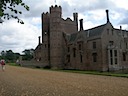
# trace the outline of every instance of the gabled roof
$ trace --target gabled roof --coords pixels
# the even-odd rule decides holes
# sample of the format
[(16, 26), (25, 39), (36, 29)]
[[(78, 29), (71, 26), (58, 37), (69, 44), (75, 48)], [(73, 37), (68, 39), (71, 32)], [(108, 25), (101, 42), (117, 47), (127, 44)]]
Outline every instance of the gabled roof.
[[(109, 22), (107, 23), (106, 23), (102, 25), (89, 29), (85, 30), (75, 33), (69, 35), (69, 39), (68, 40), (69, 42), (73, 42), (77, 40), (77, 39), (81, 39), (79, 38), (82, 37), (82, 39), (86, 38), (87, 37), (100, 36), (101, 36), (103, 31), (104, 31), (104, 29), (106, 26), (108, 24), (113, 25)], [(85, 36), (81, 36), (81, 35), (83, 35)]]
[(107, 24), (104, 24), (90, 29), (88, 29), (83, 32), (86, 32), (89, 36), (89, 37), (101, 35), (106, 25)]

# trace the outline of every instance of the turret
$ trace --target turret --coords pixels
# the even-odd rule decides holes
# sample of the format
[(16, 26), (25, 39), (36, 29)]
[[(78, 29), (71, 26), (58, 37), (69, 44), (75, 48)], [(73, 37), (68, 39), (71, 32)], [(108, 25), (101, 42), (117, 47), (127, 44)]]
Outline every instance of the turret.
[(53, 68), (60, 68), (63, 63), (62, 61), (63, 57), (61, 56), (63, 56), (62, 51), (62, 33), (61, 22), (62, 18), (61, 17), (62, 13), (62, 9), (61, 6), (54, 5), (56, 6), (53, 7), (52, 5), (50, 8), (50, 62), (53, 62), (49, 64), (51, 65), (50, 66)]
[(49, 32), (50, 20), (49, 19), (50, 17), (48, 12), (44, 13), (42, 13), (41, 18), (42, 22), (41, 20), (42, 24), (42, 44), (44, 41), (44, 37), (46, 31), (48, 33)]
[(59, 6), (55, 5), (55, 7), (51, 6), (50, 9), (51, 18), (52, 17), (61, 18), (62, 12), (62, 10), (61, 6)]

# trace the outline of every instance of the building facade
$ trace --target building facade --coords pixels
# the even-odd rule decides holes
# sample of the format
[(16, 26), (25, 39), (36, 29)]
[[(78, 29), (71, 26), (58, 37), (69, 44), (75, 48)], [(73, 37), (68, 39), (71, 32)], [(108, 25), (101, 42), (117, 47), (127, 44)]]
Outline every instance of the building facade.
[(46, 66), (50, 66), (51, 68), (68, 69), (90, 70), (105, 71), (113, 71), (117, 70), (128, 69), (128, 31), (124, 30), (123, 31), (121, 27), (118, 29), (114, 28), (110, 21), (109, 22), (109, 17), (108, 10), (106, 10), (107, 23), (106, 21), (106, 23), (99, 26), (97, 26), (93, 28), (85, 30), (83, 28), (83, 19), (80, 19), (80, 26), (78, 31), (78, 13), (73, 13), (73, 21), (69, 18), (65, 19), (62, 18), (62, 10), (61, 6), (60, 6), (54, 5), (56, 6), (52, 6), (49, 8), (49, 12), (45, 13), (43, 13), (41, 17), (42, 21), (42, 43), (39, 36), (39, 43), (35, 49), (34, 59), (43, 63), (41, 63), (44, 67)]

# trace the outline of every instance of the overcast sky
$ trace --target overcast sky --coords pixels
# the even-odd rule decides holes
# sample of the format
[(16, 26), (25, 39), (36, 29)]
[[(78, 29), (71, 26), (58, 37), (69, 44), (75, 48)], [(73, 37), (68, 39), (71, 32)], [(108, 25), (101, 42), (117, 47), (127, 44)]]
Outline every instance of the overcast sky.
[(17, 8), (22, 10), (23, 14), (19, 17), (26, 23), (23, 25), (19, 24), (18, 25), (17, 20), (12, 19), (8, 21), (4, 21), (4, 23), (2, 24), (0, 24), (0, 52), (3, 50), (13, 50), (13, 52), (16, 52), (23, 53), (21, 52), (25, 50), (23, 49), (31, 49), (31, 48), (35, 49), (35, 48), (38, 44), (38, 36), (41, 36), (41, 13), (49, 11), (49, 7), (56, 4), (59, 5), (63, 6), (62, 7), (63, 12), (62, 13), (63, 18), (65, 19), (68, 17), (72, 18), (73, 11), (74, 12), (78, 12), (79, 19), (83, 18), (84, 20), (84, 29), (88, 29), (96, 26), (101, 25), (106, 23), (106, 15), (105, 10), (107, 9), (109, 10), (109, 14), (110, 20), (114, 27), (117, 28), (121, 25), (123, 29), (127, 29), (128, 31), (128, 4), (128, 0), (23, 0), (30, 8), (30, 12), (26, 11), (21, 7)]

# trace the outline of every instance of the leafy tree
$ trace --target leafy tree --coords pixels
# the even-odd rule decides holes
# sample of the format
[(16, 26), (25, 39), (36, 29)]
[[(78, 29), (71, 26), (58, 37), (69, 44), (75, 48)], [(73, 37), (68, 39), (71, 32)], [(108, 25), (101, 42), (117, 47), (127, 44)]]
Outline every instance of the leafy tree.
[(25, 60), (31, 60), (33, 57), (34, 49), (26, 49), (23, 51), (24, 55), (22, 55), (22, 59)]
[(14, 54), (12, 50), (8, 50), (7, 52), (6, 50), (6, 56), (5, 56), (7, 60), (11, 61), (12, 62), (13, 61), (15, 57), (14, 58)]
[[(5, 19), (9, 20), (11, 18), (17, 19), (18, 21), (18, 23), (24, 24), (24, 22), (20, 19), (19, 18), (17, 15), (20, 14), (22, 14), (22, 12), (18, 10), (17, 11), (17, 6), (21, 6), (25, 8), (23, 9), (27, 9), (25, 10), (29, 11), (29, 6), (25, 4), (22, 0), (0, 0), (0, 18), (3, 17)], [(8, 10), (12, 11), (10, 12), (6, 10)]]
[(2, 51), (1, 54), (0, 59), (2, 59), (2, 58), (6, 60), (6, 62), (16, 62), (17, 58), (18, 60), (20, 56), (20, 53), (15, 53), (11, 50), (6, 50), (8, 51)]

